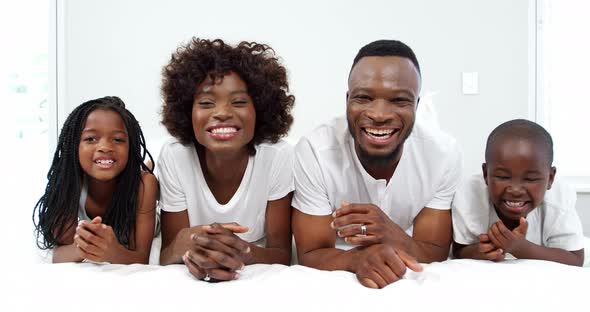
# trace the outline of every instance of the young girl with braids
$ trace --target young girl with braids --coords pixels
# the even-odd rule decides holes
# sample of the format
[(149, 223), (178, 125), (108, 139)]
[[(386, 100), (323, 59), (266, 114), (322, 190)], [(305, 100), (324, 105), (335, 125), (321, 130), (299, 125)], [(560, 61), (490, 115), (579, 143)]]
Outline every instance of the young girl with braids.
[(86, 102), (74, 109), (65, 122), (60, 135), (57, 148), (48, 175), (48, 182), (44, 194), (35, 206), (34, 215), (38, 246), (42, 249), (53, 249), (53, 262), (80, 262), (85, 260), (123, 264), (148, 262), (155, 224), (155, 210), (158, 193), (158, 184), (151, 168), (144, 164), (146, 154), (153, 163), (151, 155), (146, 149), (145, 140), (137, 120), (125, 107), (124, 103), (117, 97), (105, 97)]
[(290, 112), (294, 102), (294, 96), (288, 93), (287, 73), (269, 46), (252, 42), (243, 42), (233, 47), (220, 40), (193, 39), (188, 44), (177, 49), (163, 72), (163, 123), (174, 139), (163, 146), (158, 162), (158, 175), (161, 187), (162, 235), (161, 264), (184, 263), (192, 275), (204, 281), (225, 281), (239, 278), (239, 272), (245, 265), (257, 263), (272, 263), (289, 264), (291, 248), (290, 206), (293, 189), (292, 160), (292, 146), (279, 139), (286, 135), (293, 120)]

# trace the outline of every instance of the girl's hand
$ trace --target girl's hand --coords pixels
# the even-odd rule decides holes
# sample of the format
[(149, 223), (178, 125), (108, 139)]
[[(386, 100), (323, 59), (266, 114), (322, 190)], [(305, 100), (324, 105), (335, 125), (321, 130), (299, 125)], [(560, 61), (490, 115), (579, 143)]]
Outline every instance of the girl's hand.
[(75, 232), (74, 242), (79, 249), (82, 257), (89, 260), (97, 262), (113, 262), (112, 260), (124, 247), (118, 241), (111, 226), (106, 225), (101, 223), (101, 217), (97, 217), (90, 221), (81, 221)]
[(215, 223), (210, 225), (201, 226), (200, 231), (192, 234), (191, 239), (195, 245), (195, 250), (190, 250), (183, 256), (183, 260), (192, 274), (199, 279), (212, 279), (217, 281), (237, 279), (239, 275), (237, 271), (242, 269), (251, 259), (250, 248), (249, 243), (242, 240), (234, 233), (244, 233), (249, 229), (236, 223), (222, 224)]

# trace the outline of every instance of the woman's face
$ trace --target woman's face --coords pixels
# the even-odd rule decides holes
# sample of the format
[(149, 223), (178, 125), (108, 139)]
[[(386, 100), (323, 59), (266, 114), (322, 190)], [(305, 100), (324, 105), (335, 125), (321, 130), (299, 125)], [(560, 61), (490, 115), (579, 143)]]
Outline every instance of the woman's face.
[(215, 82), (208, 78), (198, 86), (193, 104), (192, 115), (192, 124), (195, 137), (199, 144), (203, 145), (208, 151), (215, 153), (234, 153), (242, 150), (247, 151), (247, 145), (254, 137), (256, 114), (253, 101), (249, 95), (245, 82), (234, 72), (230, 72), (222, 78), (218, 78)]
[(80, 165), (83, 171), (90, 177), (103, 182), (109, 181), (115, 178), (125, 169), (128, 160), (129, 146), (128, 132), (120, 115), (116, 112), (112, 110), (99, 108), (91, 112), (87, 117), (82, 129), (78, 152)]

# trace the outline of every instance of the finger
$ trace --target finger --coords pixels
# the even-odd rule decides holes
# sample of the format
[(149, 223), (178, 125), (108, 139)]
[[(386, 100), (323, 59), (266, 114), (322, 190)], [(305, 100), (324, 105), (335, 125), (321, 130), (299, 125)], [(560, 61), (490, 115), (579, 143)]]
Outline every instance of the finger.
[(235, 258), (225, 253), (214, 250), (204, 249), (203, 251), (207, 257), (208, 257), (223, 267), (233, 271), (239, 270), (243, 269), (245, 265), (242, 261)]
[(212, 259), (207, 256), (206, 254), (189, 250), (183, 255), (186, 257), (200, 268), (203, 269), (207, 269), (218, 268), (220, 265)]
[(334, 229), (338, 229), (347, 226), (351, 225), (366, 224), (370, 224), (372, 223), (369, 218), (367, 214), (357, 213), (352, 213), (350, 214), (344, 215), (337, 217), (332, 221), (331, 226)]
[(205, 248), (203, 249), (215, 250), (234, 256), (240, 253), (240, 250), (235, 249), (223, 243), (216, 238), (221, 236), (217, 236), (202, 234), (201, 235), (195, 234), (191, 235), (191, 240), (195, 242), (199, 246)]
[(423, 268), (419, 262), (413, 257), (406, 253), (405, 251), (401, 250), (396, 250), (396, 252), (400, 259), (404, 262), (405, 266), (406, 266), (415, 272), (420, 272), (424, 269)]
[(503, 260), (505, 255), (504, 254), (502, 249), (496, 249), (492, 251), (485, 254), (486, 259), (493, 261), (501, 261)]
[(487, 234), (490, 239), (491, 242), (497, 247), (498, 247), (502, 246), (501, 242), (497, 239), (493, 232), (493, 226), (488, 230), (488, 234)]
[[(338, 229), (337, 234), (340, 237), (348, 237), (352, 236), (363, 235), (362, 230), (362, 226), (363, 224), (354, 224), (352, 225), (346, 226)], [(374, 228), (376, 227), (372, 224), (364, 224), (365, 227), (365, 231), (364, 235), (368, 235), (373, 234), (375, 233)]]
[(374, 289), (378, 289), (379, 287), (379, 285), (371, 279), (366, 277), (362, 277), (364, 278), (359, 278), (359, 281), (363, 286)]
[(103, 224), (102, 223), (98, 224), (92, 223), (87, 221), (85, 222), (80, 224), (79, 227), (84, 229), (90, 232), (95, 235), (99, 235), (103, 230), (102, 226)]
[(86, 243), (93, 245), (99, 248), (105, 248), (104, 240), (92, 232), (88, 231), (85, 227), (78, 227), (76, 233), (77, 236), (82, 238)]
[(479, 246), (479, 252), (484, 254), (496, 249), (498, 248), (493, 244), (491, 243), (480, 243)]
[(486, 234), (481, 234), (480, 233), (479, 238), (480, 243), (486, 243), (490, 242), (490, 239), (488, 235)]
[(249, 231), (249, 229), (247, 226), (243, 226), (237, 223), (237, 222), (234, 222), (230, 223), (222, 223), (218, 224), (220, 225), (224, 228), (229, 230), (235, 233), (245, 233)]
[(96, 262), (103, 262), (103, 261), (99, 256), (86, 252), (83, 250), (81, 250), (81, 256), (84, 260), (85, 259)]
[(387, 285), (397, 281), (402, 278), (406, 271), (406, 267), (404, 263), (399, 259), (397, 259), (396, 264), (393, 268), (391, 262), (386, 260), (386, 265), (382, 266), (375, 267), (375, 269), (378, 273), (385, 281)]
[(235, 249), (237, 253), (244, 255), (250, 252), (250, 244), (240, 238), (230, 231), (226, 229), (221, 228), (211, 228), (211, 230), (206, 230), (206, 233), (215, 235), (208, 235), (207, 237), (218, 240), (227, 246)]
[(219, 281), (225, 281), (238, 279), (240, 275), (238, 272), (233, 272), (222, 269), (209, 269), (211, 270), (207, 270), (207, 272), (212, 279)]
[(98, 216), (93, 219), (91, 221), (92, 224), (98, 224), (102, 223), (102, 218), (99, 216)]
[(521, 217), (520, 220), (519, 226), (513, 230), (525, 236), (528, 230), (528, 223), (524, 217)]
[(335, 218), (349, 214), (354, 213), (364, 214), (368, 213), (370, 209), (370, 205), (368, 204), (348, 204), (344, 206), (335, 210), (332, 215)]
[(201, 280), (205, 277), (206, 273), (202, 270), (194, 263), (190, 260), (190, 258), (185, 255), (183, 255), (182, 259), (191, 274), (196, 278)]
[(513, 233), (501, 222), (499, 222), (498, 225), (498, 229), (502, 236), (507, 239), (513, 239), (514, 237)]
[(91, 244), (90, 244), (77, 235), (75, 235), (74, 238), (74, 245), (85, 253), (91, 254), (97, 256), (101, 254), (101, 250), (95, 246)]
[(498, 247), (502, 247), (506, 245), (509, 239), (507, 236), (506, 238), (500, 229), (500, 227), (504, 224), (500, 221), (499, 221), (492, 225), (492, 232), (497, 240), (499, 241), (499, 243)]
[(353, 245), (359, 245), (366, 246), (376, 244), (380, 242), (379, 238), (377, 236), (373, 235), (368, 235), (366, 236), (355, 236), (345, 237), (344, 239), (346, 243)]

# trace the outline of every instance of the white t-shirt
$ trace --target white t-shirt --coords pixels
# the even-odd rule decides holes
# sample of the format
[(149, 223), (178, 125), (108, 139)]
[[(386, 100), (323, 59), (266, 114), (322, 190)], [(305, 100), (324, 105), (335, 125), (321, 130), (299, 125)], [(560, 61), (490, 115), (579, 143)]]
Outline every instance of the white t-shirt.
[[(314, 215), (329, 215), (345, 201), (352, 203), (370, 203), (379, 207), (397, 224), (410, 235), (413, 227), (414, 219), (424, 207), (443, 210), (450, 209), (451, 201), (460, 180), (462, 164), (461, 154), (455, 140), (439, 130), (417, 121), (411, 134), (405, 142), (401, 159), (389, 183), (383, 179), (377, 180), (367, 173), (361, 164), (356, 153), (353, 139), (348, 130), (346, 118), (340, 117), (314, 130), (312, 134), (302, 138), (295, 148), (295, 159), (294, 168), (295, 190), (292, 206), (304, 213)], [(339, 238), (336, 247), (345, 249), (349, 247)]]
[[(581, 223), (575, 208), (576, 198), (576, 192), (564, 182), (555, 179), (551, 189), (546, 192), (543, 202), (529, 213), (526, 218), (528, 225), (526, 240), (541, 246), (556, 248), (572, 251), (584, 249), (584, 238)], [(482, 174), (478, 173), (466, 178), (457, 191), (452, 206), (454, 241), (460, 244), (467, 245), (479, 243), (478, 235), (486, 233), (493, 224), (500, 220), (490, 199), (486, 184)]]
[(228, 203), (223, 205), (218, 203), (208, 186), (204, 177), (195, 147), (191, 144), (186, 146), (173, 139), (164, 144), (160, 153), (157, 168), (157, 174), (160, 185), (160, 207), (163, 211), (172, 212), (188, 211), (189, 222), (190, 226), (214, 223), (236, 222), (249, 228), (248, 233), (238, 234), (241, 238), (249, 242), (256, 242), (265, 237), (265, 221), (267, 202), (280, 199), (294, 190), (292, 170), (293, 152), (292, 146), (282, 140), (275, 144), (262, 143), (256, 146), (256, 154), (250, 157), (242, 180), (237, 190)]

